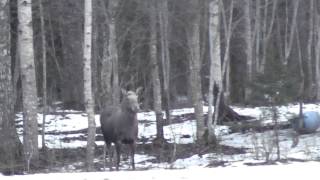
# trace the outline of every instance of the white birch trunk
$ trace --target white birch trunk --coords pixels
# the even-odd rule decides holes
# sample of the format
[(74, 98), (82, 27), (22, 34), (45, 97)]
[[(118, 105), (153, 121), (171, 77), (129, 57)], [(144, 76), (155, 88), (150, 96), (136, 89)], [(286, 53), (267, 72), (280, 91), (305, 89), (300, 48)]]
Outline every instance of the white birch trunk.
[(226, 11), (222, 8), (221, 8), (224, 24), (226, 44), (225, 47), (225, 54), (223, 58), (223, 66), (220, 61), (215, 60), (214, 63), (214, 88), (212, 88), (218, 92), (215, 96), (216, 99), (214, 100), (215, 104), (214, 103), (215, 112), (214, 110), (213, 128), (215, 128), (218, 121), (219, 115), (220, 105), (225, 104), (223, 94), (224, 96), (224, 91), (223, 80), (225, 79), (227, 70), (229, 69), (229, 63), (230, 59), (229, 55), (230, 51), (230, 43), (232, 31), (233, 11), (234, 0), (231, 0), (229, 15), (229, 19), (227, 21), (226, 15)]
[(43, 110), (42, 129), (42, 135), (41, 133), (42, 139), (42, 148), (45, 149), (45, 123), (46, 115), (48, 110), (47, 109), (47, 72), (46, 53), (46, 39), (45, 30), (44, 13), (43, 9), (42, 0), (38, 0), (39, 9), (40, 13), (40, 23), (41, 31), (42, 49), (42, 73), (43, 77), (42, 84), (43, 97), (42, 98), (43, 106)]
[(255, 17), (255, 31), (254, 29), (255, 35), (255, 59), (254, 57), (255, 71), (258, 72), (259, 72), (260, 66), (260, 52), (261, 30), (261, 24), (260, 26), (261, 21), (261, 17), (260, 2), (262, 0), (256, 0), (256, 5), (255, 3), (256, 8)]
[(159, 23), (160, 33), (161, 53), (162, 70), (163, 76), (163, 86), (164, 94), (166, 102), (166, 119), (169, 123), (171, 121), (170, 118), (170, 89), (170, 60), (168, 37), (168, 33), (169, 29), (168, 24), (169, 24), (168, 19), (168, 4), (167, 0), (162, 0), (160, 1), (159, 10)]
[(149, 44), (150, 52), (150, 58), (152, 70), (152, 75), (153, 95), (153, 106), (156, 116), (156, 120), (157, 138), (161, 138), (162, 139), (164, 138), (163, 133), (163, 117), (162, 112), (161, 91), (161, 87), (159, 75), (159, 69), (157, 59), (157, 35), (156, 24), (157, 16), (156, 12), (155, 1), (151, 1), (150, 6), (151, 6), (150, 11), (150, 46)]
[(37, 90), (35, 72), (34, 53), (33, 38), (32, 15), (32, 4), (31, 0), (18, 0), (18, 16), (19, 22), (18, 31), (19, 51), (20, 59), (21, 77), (23, 96), (23, 111), (24, 131), (23, 136), (24, 150), (24, 154), (28, 172), (30, 169), (30, 165), (38, 166), (37, 165), (39, 159), (38, 142), (38, 134), (37, 111)]
[(217, 85), (221, 87), (222, 85), (221, 63), (220, 44), (219, 18), (219, 0), (214, 0), (210, 2), (209, 7), (209, 38), (210, 60), (210, 69), (209, 88), (208, 103), (209, 101), (208, 118), (208, 135), (209, 133), (208, 139), (210, 143), (212, 140), (211, 138), (215, 137), (215, 134), (213, 124), (213, 108), (212, 110), (213, 102), (213, 94), (214, 86)]
[(251, 90), (250, 83), (252, 82), (253, 70), (253, 62), (252, 57), (253, 53), (252, 38), (251, 17), (251, 11), (250, 13), (251, 7), (251, 0), (245, 0), (244, 4), (243, 2), (244, 8), (244, 16), (245, 30), (245, 34), (246, 50), (245, 50), (247, 66), (247, 79), (246, 83), (247, 83), (245, 90), (245, 101), (249, 101), (250, 98), (252, 93), (252, 88)]
[(299, 34), (298, 27), (295, 28), (296, 32), (296, 38), (297, 44), (298, 58), (300, 74), (301, 82), (300, 80), (300, 85), (299, 89), (298, 94), (300, 98), (300, 101), (303, 100), (304, 92), (305, 77), (305, 73), (303, 67), (303, 61), (301, 45), (300, 40)]
[[(290, 31), (288, 32), (286, 31), (285, 43), (284, 62), (283, 60), (284, 65), (287, 65), (289, 56), (290, 56), (291, 51), (293, 43), (296, 24), (297, 24), (297, 17), (299, 5), (299, 1), (301, 0), (294, 0), (294, 7), (293, 11), (292, 20), (290, 28)], [(287, 33), (289, 33), (289, 38), (288, 36), (287, 38), (288, 34)], [(285, 25), (288, 27), (288, 24)]]
[[(262, 53), (261, 57), (260, 55), (258, 56), (262, 58), (261, 59), (260, 65), (258, 71), (260, 73), (264, 73), (265, 69), (267, 54), (267, 48), (269, 44), (269, 39), (270, 39), (274, 24), (275, 17), (276, 11), (278, 4), (278, 0), (273, 0), (273, 2), (272, 13), (270, 22), (268, 25), (268, 6), (265, 7), (264, 11), (263, 26), (262, 31), (262, 35), (260, 41), (262, 41)], [(265, 4), (269, 4), (269, 0), (265, 0)]]
[(95, 144), (95, 139), (96, 129), (94, 111), (94, 100), (92, 92), (92, 72), (91, 67), (92, 53), (92, 0), (85, 0), (84, 3), (84, 40), (83, 47), (84, 69), (84, 101), (86, 109), (86, 111), (88, 115), (88, 128), (87, 147), (86, 160), (88, 172), (93, 170), (93, 164)]
[(224, 101), (226, 104), (230, 104), (231, 85), (230, 72), (231, 72), (230, 69), (230, 62), (229, 60), (226, 68), (225, 81), (224, 96)]
[(317, 35), (316, 50), (315, 67), (316, 84), (316, 96), (317, 100), (320, 100), (320, 50), (319, 52), (320, 46), (320, 15), (318, 14), (316, 14), (316, 31)]
[(195, 8), (194, 19), (194, 20), (190, 28), (188, 36), (188, 41), (190, 52), (189, 62), (190, 74), (190, 79), (191, 93), (193, 106), (195, 110), (196, 122), (197, 135), (197, 139), (200, 143), (202, 141), (206, 130), (204, 121), (203, 116), (202, 90), (201, 83), (201, 76), (200, 72), (201, 68), (200, 49), (200, 21), (199, 8), (200, 8), (199, 4), (199, 0), (193, 0), (191, 5)]
[[(223, 62), (223, 66), (221, 70), (221, 82), (221, 86), (219, 86), (221, 91), (223, 91), (224, 92), (220, 93), (223, 97), (224, 99), (224, 103), (225, 103), (229, 101), (230, 91), (230, 44), (232, 30), (233, 12), (234, 2), (235, 1), (231, 0), (228, 8), (230, 9), (229, 11), (228, 20), (227, 18), (226, 9), (224, 9), (224, 6), (223, 1), (220, 1), (221, 7), (219, 7), (219, 11), (221, 11), (222, 20), (224, 28), (225, 40), (225, 51), (224, 56), (222, 62)], [(216, 117), (215, 115), (214, 124), (218, 123), (217, 122), (218, 113)], [(223, 81), (225, 81), (225, 85), (223, 85)], [(215, 106), (219, 106), (219, 104), (215, 104)], [(221, 64), (220, 62), (220, 66), (221, 68)], [(217, 99), (219, 98), (218, 96)]]
[(313, 90), (314, 90), (313, 86), (314, 86), (313, 78), (314, 76), (312, 64), (313, 64), (312, 48), (314, 44), (313, 45), (314, 33), (314, 3), (315, 5), (314, 0), (310, 0), (310, 6), (309, 13), (310, 11), (309, 20), (309, 27), (308, 40), (307, 51), (307, 55), (308, 79), (308, 87), (307, 94), (309, 95), (308, 98), (311, 99), (315, 93)]

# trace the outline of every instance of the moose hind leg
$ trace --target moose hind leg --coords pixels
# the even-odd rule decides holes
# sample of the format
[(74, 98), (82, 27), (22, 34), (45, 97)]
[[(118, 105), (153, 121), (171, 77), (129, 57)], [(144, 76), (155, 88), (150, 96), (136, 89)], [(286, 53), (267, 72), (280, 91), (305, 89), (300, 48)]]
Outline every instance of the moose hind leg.
[(118, 171), (119, 170), (120, 158), (120, 152), (121, 154), (120, 150), (121, 152), (120, 143), (118, 142), (115, 143), (116, 153), (116, 170)]
[(103, 168), (105, 172), (106, 166), (106, 154), (107, 148), (106, 143), (104, 143), (103, 150)]
[[(108, 153), (109, 163), (109, 167), (110, 171), (112, 171), (113, 159), (112, 161), (113, 157), (113, 153), (111, 143), (106, 143), (105, 146), (107, 147)], [(106, 158), (105, 159), (106, 161)]]

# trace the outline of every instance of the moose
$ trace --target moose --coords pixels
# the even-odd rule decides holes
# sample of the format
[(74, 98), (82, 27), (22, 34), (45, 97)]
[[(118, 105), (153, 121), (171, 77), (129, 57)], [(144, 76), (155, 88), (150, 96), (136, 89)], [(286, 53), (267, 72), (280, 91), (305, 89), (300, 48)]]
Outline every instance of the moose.
[(131, 166), (134, 171), (135, 169), (135, 165), (134, 158), (136, 142), (137, 137), (138, 133), (138, 128), (137, 113), (140, 109), (138, 101), (138, 95), (142, 88), (138, 88), (135, 92), (133, 91), (127, 91), (123, 89), (121, 91), (123, 97), (119, 107), (107, 107), (102, 110), (100, 118), (102, 132), (106, 146), (108, 151), (109, 161), (109, 167), (112, 171), (112, 158), (111, 156), (112, 152), (111, 143), (114, 143), (116, 151), (116, 170), (119, 170), (120, 158), (121, 144), (125, 144), (129, 145), (131, 160)]

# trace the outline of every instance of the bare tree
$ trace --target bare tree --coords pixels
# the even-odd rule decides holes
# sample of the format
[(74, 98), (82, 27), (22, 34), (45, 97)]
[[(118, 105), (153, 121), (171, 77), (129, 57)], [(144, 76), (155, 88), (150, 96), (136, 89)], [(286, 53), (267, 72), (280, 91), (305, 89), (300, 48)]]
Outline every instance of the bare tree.
[[(259, 67), (258, 66), (257, 72), (262, 73), (264, 72), (266, 63), (267, 53), (267, 49), (269, 45), (269, 40), (270, 40), (274, 25), (276, 11), (278, 4), (278, 0), (275, 0), (271, 2), (268, 0), (266, 0), (265, 3), (264, 13), (262, 21), (263, 22), (262, 29), (261, 27), (260, 32), (256, 32), (259, 34), (261, 33), (259, 40), (260, 41), (262, 42), (261, 45), (262, 50), (261, 55), (259, 54), (256, 55), (260, 57), (261, 57), (260, 61), (257, 63)], [(268, 7), (270, 3), (274, 4), (272, 6), (271, 18), (269, 24), (268, 21), (269, 13), (269, 9)], [(259, 42), (255, 45), (259, 46), (259, 47), (257, 47), (257, 52), (259, 53), (258, 48), (260, 48)], [(259, 9), (261, 8), (259, 7), (255, 7)]]
[(222, 61), (223, 65), (215, 59), (216, 66), (215, 64), (214, 69), (215, 74), (214, 76), (215, 80), (214, 80), (216, 83), (214, 89), (217, 92), (213, 92), (215, 93), (214, 108), (215, 106), (214, 118), (214, 122), (213, 124), (215, 128), (219, 118), (221, 118), (221, 114), (223, 114), (226, 109), (230, 109), (225, 104), (223, 95), (224, 89), (223, 83), (222, 83), (226, 76), (226, 71), (228, 68), (230, 59), (229, 55), (230, 51), (230, 43), (232, 31), (233, 10), (234, 1), (232, 0), (230, 2), (230, 6), (229, 17), (227, 20), (226, 15), (225, 7), (224, 5), (221, 9), (223, 18), (223, 22), (225, 33), (225, 51), (224, 56)]
[(117, 43), (116, 24), (115, 20), (116, 18), (116, 11), (119, 4), (119, 0), (110, 0), (109, 3), (108, 11), (109, 15), (108, 23), (109, 33), (108, 52), (108, 57), (112, 63), (112, 75), (113, 79), (112, 80), (112, 84), (113, 104), (115, 105), (119, 105), (120, 103), (120, 96), (119, 79), (119, 75), (118, 54)]
[(100, 0), (101, 8), (103, 15), (104, 23), (103, 21), (103, 26), (107, 29), (102, 31), (103, 45), (103, 51), (101, 59), (101, 65), (100, 76), (101, 80), (100, 91), (100, 106), (103, 108), (108, 105), (119, 105), (120, 101), (119, 73), (118, 53), (117, 42), (117, 37), (116, 30), (117, 32), (116, 23), (116, 19), (117, 11), (119, 4), (119, 0), (110, 0), (107, 7), (105, 0)]
[(47, 64), (46, 59), (47, 61), (46, 52), (47, 54), (46, 43), (45, 26), (44, 17), (43, 2), (42, 0), (38, 0), (38, 3), (40, 15), (41, 32), (42, 46), (42, 76), (43, 74), (42, 87), (43, 96), (42, 98), (43, 106), (43, 110), (42, 129), (42, 148), (45, 149), (45, 123), (46, 115), (48, 110), (47, 103)]
[(213, 128), (215, 128), (218, 121), (235, 121), (244, 119), (240, 115), (229, 107), (225, 100), (225, 86), (223, 82), (228, 80), (225, 79), (230, 76), (226, 74), (230, 72), (230, 62), (230, 47), (231, 37), (233, 30), (233, 13), (234, 1), (232, 0), (230, 2), (229, 8), (228, 19), (227, 17), (224, 3), (221, 0), (220, 3), (221, 7), (219, 9), (221, 11), (224, 33), (225, 36), (224, 55), (221, 61), (216, 58), (215, 57), (213, 69), (214, 75), (213, 74), (214, 82), (213, 93), (214, 95), (214, 107)]
[(246, 45), (246, 53), (247, 71), (246, 69), (247, 75), (247, 84), (245, 90), (245, 101), (247, 101), (250, 99), (252, 92), (252, 90), (250, 84), (252, 82), (253, 76), (253, 47), (252, 34), (251, 15), (251, 0), (245, 0), (243, 4), (244, 8), (244, 13), (245, 33), (244, 33)]
[(315, 22), (316, 20), (316, 43), (315, 66), (315, 71), (316, 87), (317, 88), (316, 93), (316, 97), (318, 101), (320, 98), (320, 51), (317, 50), (320, 49), (320, 16), (319, 12), (317, 12)]
[(261, 32), (261, 6), (261, 0), (256, 0), (255, 7), (255, 16), (254, 21), (255, 19), (254, 28), (254, 39), (253, 39), (255, 42), (254, 46), (255, 50), (254, 55), (254, 61), (255, 69), (258, 73), (259, 72), (260, 66), (260, 50)]
[(156, 116), (157, 137), (157, 138), (164, 139), (163, 132), (163, 117), (162, 110), (161, 91), (161, 87), (159, 75), (159, 70), (157, 58), (157, 11), (156, 4), (155, 0), (151, 1), (150, 2), (150, 11), (149, 9), (150, 15), (150, 42), (149, 46), (150, 52), (150, 58), (152, 70), (152, 75), (153, 95), (153, 106)]
[(201, 77), (200, 71), (201, 71), (200, 47), (200, 15), (199, 13), (200, 9), (200, 5), (199, 0), (193, 0), (189, 2), (192, 8), (193, 6), (192, 18), (190, 21), (190, 27), (188, 27), (187, 32), (188, 44), (190, 53), (189, 58), (190, 80), (190, 84), (192, 100), (192, 103), (195, 110), (196, 121), (197, 135), (197, 139), (200, 143), (205, 134), (205, 124), (203, 116), (202, 92)]
[[(51, 12), (53, 13), (52, 20), (55, 36), (55, 40), (57, 47), (57, 61), (61, 69), (62, 75), (61, 83), (59, 81), (59, 95), (63, 100), (65, 106), (70, 106), (79, 110), (83, 108), (84, 97), (83, 96), (83, 75), (74, 72), (83, 72), (83, 55), (82, 51), (83, 35), (83, 3), (74, 0), (62, 1), (58, 1), (47, 1), (51, 4), (56, 3), (56, 5), (51, 8)], [(72, 7), (72, 10), (69, 8)]]
[(305, 73), (303, 67), (303, 60), (302, 53), (301, 44), (300, 40), (298, 27), (295, 28), (296, 32), (296, 39), (297, 47), (298, 57), (299, 69), (300, 77), (301, 81), (300, 79), (300, 84), (298, 85), (300, 85), (298, 93), (298, 96), (302, 99), (304, 94), (305, 80)]
[(315, 20), (314, 15), (315, 17), (314, 4), (315, 6), (314, 0), (310, 0), (309, 7), (310, 8), (309, 11), (310, 12), (309, 17), (309, 28), (308, 35), (307, 54), (307, 62), (308, 72), (307, 70), (308, 76), (307, 83), (308, 85), (307, 90), (308, 98), (311, 99), (312, 99), (314, 94), (315, 94), (314, 90), (313, 86), (314, 88), (315, 83), (313, 80), (314, 74), (314, 70), (312, 66), (313, 62), (313, 56), (312, 51), (314, 39), (314, 34), (315, 34), (314, 30), (314, 26)]
[(219, 17), (220, 19), (219, 12), (219, 0), (214, 0), (210, 2), (209, 9), (209, 36), (210, 58), (210, 68), (208, 100), (209, 104), (208, 111), (208, 141), (211, 143), (215, 143), (215, 140), (216, 141), (214, 128), (212, 120), (213, 120), (213, 112), (212, 107), (214, 100), (213, 101), (213, 96), (214, 86), (218, 87), (220, 90), (222, 86), (221, 61), (220, 42)]
[(93, 164), (95, 144), (95, 138), (96, 130), (94, 110), (94, 100), (92, 92), (92, 69), (91, 71), (92, 51), (92, 0), (85, 0), (84, 3), (84, 39), (83, 47), (84, 71), (84, 101), (86, 109), (86, 111), (88, 115), (88, 128), (87, 147), (86, 162), (88, 171), (92, 171), (93, 169)]
[(49, 28), (48, 26), (50, 33), (50, 37), (48, 41), (50, 41), (51, 49), (52, 47), (51, 51), (52, 51), (51, 55), (53, 59), (54, 63), (58, 73), (58, 77), (61, 82), (62, 76), (62, 69), (60, 64), (59, 64), (56, 52), (57, 51), (56, 48), (57, 46), (55, 42), (54, 29), (53, 30), (52, 19), (51, 15), (50, 13), (48, 18), (49, 24)]
[(19, 25), (18, 36), (19, 46), (20, 62), (23, 97), (23, 117), (24, 131), (23, 135), (24, 153), (26, 163), (28, 172), (30, 169), (30, 165), (37, 165), (39, 159), (38, 140), (38, 133), (37, 110), (37, 95), (36, 88), (37, 90), (35, 72), (33, 41), (32, 13), (32, 4), (31, 0), (18, 0), (18, 13)]
[(14, 119), (14, 106), (13, 89), (11, 67), (10, 44), (10, 38), (9, 15), (9, 0), (2, 0), (0, 3), (0, 67), (0, 141), (3, 143), (0, 143), (0, 150), (1, 154), (0, 159), (0, 172), (5, 172), (10, 174), (14, 173), (16, 168), (19, 156), (18, 156), (21, 152), (21, 148), (17, 133), (15, 128)]
[[(286, 25), (285, 23), (286, 28), (285, 35), (285, 40), (284, 57), (283, 61), (284, 65), (287, 65), (289, 56), (290, 56), (291, 51), (293, 43), (294, 34), (295, 32), (295, 28), (297, 24), (297, 17), (299, 5), (300, 0), (294, 0), (293, 3), (294, 3), (292, 19), (291, 26), (289, 26), (289, 24), (288, 20), (286, 20)], [(288, 13), (288, 9), (286, 10), (287, 14), (287, 19), (288, 19), (289, 14)], [(289, 6), (285, 7), (288, 8), (288, 7)]]
[[(112, 83), (111, 85), (112, 79), (112, 60), (108, 54), (109, 54), (109, 45), (110, 41), (108, 32), (106, 30), (102, 31), (103, 45), (103, 50), (101, 59), (100, 76), (101, 81), (100, 84), (100, 105), (102, 109), (106, 107), (108, 105), (112, 105)], [(108, 29), (109, 18), (108, 11), (106, 8), (106, 5), (103, 0), (100, 0), (101, 7), (104, 19), (104, 22), (102, 22), (104, 29)]]
[(230, 4), (227, 6), (226, 2), (222, 1), (218, 2), (221, 7), (218, 8), (221, 12), (222, 21), (221, 25), (223, 26), (224, 33), (223, 31), (224, 37), (224, 47), (224, 55), (222, 59), (222, 63), (224, 64), (225, 71), (222, 67), (222, 82), (224, 82), (223, 87), (223, 99), (224, 97), (223, 103), (225, 103), (229, 102), (231, 85), (230, 74), (231, 73), (230, 66), (230, 44), (233, 27), (233, 22), (232, 24), (233, 18), (233, 11), (234, 1), (232, 0), (230, 2), (226, 1)]
[(165, 100), (166, 118), (167, 121), (170, 122), (170, 100), (171, 102), (170, 93), (170, 63), (169, 42), (169, 28), (168, 1), (166, 0), (160, 0), (158, 5), (158, 9), (159, 15), (158, 14), (159, 22), (160, 35), (161, 51), (161, 61), (162, 65), (163, 83), (163, 87)]

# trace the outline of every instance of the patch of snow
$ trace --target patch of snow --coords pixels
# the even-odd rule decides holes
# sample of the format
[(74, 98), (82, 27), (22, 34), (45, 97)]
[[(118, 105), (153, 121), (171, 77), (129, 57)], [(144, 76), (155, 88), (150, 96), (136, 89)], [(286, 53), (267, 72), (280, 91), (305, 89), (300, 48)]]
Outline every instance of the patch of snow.
[[(168, 168), (172, 167), (179, 168), (184, 168), (196, 166), (207, 166), (212, 161), (216, 160), (233, 162), (229, 165), (234, 167), (234, 164), (242, 164), (248, 161), (250, 162), (263, 161), (267, 152), (271, 153), (271, 159), (275, 159), (276, 149), (273, 143), (273, 131), (266, 131), (262, 133), (246, 132), (248, 133), (230, 133), (229, 127), (225, 126), (217, 126), (216, 132), (221, 144), (238, 148), (246, 148), (246, 154), (234, 155), (229, 155), (210, 154), (200, 157), (197, 155), (184, 159), (180, 159), (170, 164), (166, 163), (156, 164), (149, 161), (155, 158), (145, 155), (137, 155), (137, 167), (144, 168)], [(87, 119), (87, 115), (82, 112), (69, 110), (65, 110), (53, 115), (47, 115), (45, 127), (47, 133), (45, 137), (46, 141), (46, 145), (50, 148), (71, 148), (86, 147), (86, 135), (82, 131), (88, 127)], [(295, 147), (291, 149), (292, 141), (292, 129), (279, 130), (280, 149), (282, 158), (290, 158), (306, 160), (316, 160), (320, 159), (320, 130), (313, 134), (301, 135), (299, 144)], [(183, 144), (194, 143), (196, 136), (196, 120), (189, 120), (183, 122), (164, 126), (164, 134), (165, 138), (172, 142)], [(156, 120), (154, 112), (143, 112), (138, 113), (139, 127), (139, 132), (138, 137), (141, 139), (145, 138), (149, 143), (156, 135)], [(265, 123), (272, 123), (271, 114), (267, 111), (269, 107), (238, 107), (234, 106), (233, 109), (237, 112), (242, 115), (250, 116)], [(286, 122), (294, 115), (299, 113), (299, 104), (289, 104), (291, 105), (277, 107), (279, 114), (279, 121)], [(194, 112), (194, 108), (185, 108), (170, 111), (173, 116), (177, 116)], [(304, 104), (304, 111), (316, 111), (320, 113), (320, 104)], [(22, 115), (20, 112), (16, 117), (18, 128), (18, 134), (22, 142)], [(95, 115), (96, 127), (100, 127), (99, 115)], [(42, 120), (42, 114), (38, 114), (38, 122), (41, 126)], [(96, 141), (97, 146), (101, 146), (105, 143), (102, 141)], [(41, 135), (39, 135), (39, 146), (41, 149)], [(204, 106), (204, 112), (207, 113), (208, 106)]]
[(173, 165), (174, 168), (179, 168), (177, 169), (185, 168), (200, 167), (204, 167), (208, 165), (216, 156), (217, 158), (216, 154), (206, 154), (200, 157), (199, 155), (194, 155), (188, 158), (183, 159), (179, 159), (174, 162)]
[(320, 167), (320, 162), (308, 162), (306, 163), (280, 164), (261, 166), (252, 166), (250, 167), (241, 165), (237, 167), (225, 167), (211, 168), (195, 167), (184, 169), (157, 169), (145, 171), (134, 171), (104, 172), (94, 172), (72, 173), (57, 173), (39, 174), (27, 175), (5, 176), (0, 176), (2, 180), (40, 180), (44, 179), (48, 180), (65, 179), (84, 180), (88, 179), (93, 180), (128, 180), (126, 179), (153, 180), (173, 179), (182, 180), (192, 180), (201, 178), (203, 180), (222, 179), (237, 179), (256, 180), (257, 178), (263, 180), (277, 179), (281, 178), (290, 179), (313, 178), (318, 177), (318, 170)]

